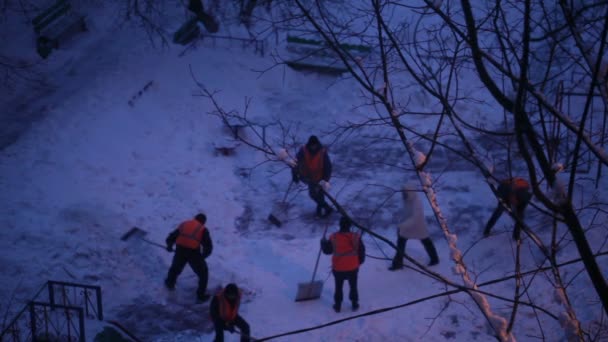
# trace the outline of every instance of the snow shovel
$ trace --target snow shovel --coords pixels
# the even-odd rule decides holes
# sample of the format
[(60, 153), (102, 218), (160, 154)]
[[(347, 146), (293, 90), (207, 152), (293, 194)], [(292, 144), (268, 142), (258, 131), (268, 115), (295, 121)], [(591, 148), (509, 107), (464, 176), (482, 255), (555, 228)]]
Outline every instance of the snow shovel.
[(282, 227), (282, 221), (278, 218), (281, 217), (284, 221), (287, 217), (282, 217), (287, 209), (286, 200), (287, 197), (293, 184), (293, 181), (290, 181), (288, 188), (284, 196), (282, 201), (274, 208), (273, 213), (269, 213), (268, 219), (271, 223), (278, 227)]
[[(319, 247), (319, 251), (317, 257), (312, 277), (310, 283), (302, 283), (298, 284), (298, 288), (295, 300), (296, 302), (300, 301), (311, 300), (320, 298), (322, 292), (323, 286), (324, 281), (319, 280), (315, 281), (315, 277), (319, 262), (321, 253), (321, 247)], [(328, 226), (326, 225), (323, 235), (323, 238), (325, 238)]]
[(145, 235), (147, 235), (147, 232), (137, 227), (133, 227), (122, 236), (120, 240), (125, 241), (133, 237), (138, 238), (149, 244), (160, 247), (166, 250), (166, 246), (153, 241), (151, 241), (145, 238)]

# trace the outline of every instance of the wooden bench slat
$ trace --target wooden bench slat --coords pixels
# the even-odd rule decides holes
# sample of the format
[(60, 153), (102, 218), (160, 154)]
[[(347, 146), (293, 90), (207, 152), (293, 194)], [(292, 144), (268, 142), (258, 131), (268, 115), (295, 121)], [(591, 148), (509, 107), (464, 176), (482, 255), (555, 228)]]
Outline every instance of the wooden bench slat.
[(63, 16), (71, 10), (71, 4), (63, 2), (60, 6), (55, 8), (52, 12), (48, 12), (34, 27), (35, 31), (38, 33), (43, 30), (47, 26), (52, 23), (57, 19)]
[(66, 4), (66, 0), (58, 0), (52, 5), (44, 10), (32, 20), (32, 24), (36, 26), (50, 14), (55, 11), (61, 6), (63, 6)]
[(40, 36), (45, 36), (55, 38), (60, 35), (62, 31), (68, 30), (72, 28), (76, 24), (80, 24), (85, 17), (78, 15), (74, 13), (69, 13), (57, 19), (53, 22), (46, 26), (46, 28), (40, 32)]
[(34, 29), (37, 34), (37, 50), (40, 56), (44, 58), (48, 57), (51, 51), (59, 46), (62, 41), (78, 31), (86, 31), (86, 26), (85, 17), (74, 10), (69, 0), (58, 0), (52, 5), (37, 16), (31, 21), (34, 25)]
[[(290, 67), (296, 70), (311, 70), (322, 73), (340, 74), (348, 70), (336, 52), (324, 41), (316, 39), (310, 34), (306, 35), (296, 36), (288, 34), (286, 48), (290, 55), (286, 60), (286, 64)], [(357, 60), (367, 57), (372, 51), (370, 46), (346, 43), (340, 43), (339, 49)]]

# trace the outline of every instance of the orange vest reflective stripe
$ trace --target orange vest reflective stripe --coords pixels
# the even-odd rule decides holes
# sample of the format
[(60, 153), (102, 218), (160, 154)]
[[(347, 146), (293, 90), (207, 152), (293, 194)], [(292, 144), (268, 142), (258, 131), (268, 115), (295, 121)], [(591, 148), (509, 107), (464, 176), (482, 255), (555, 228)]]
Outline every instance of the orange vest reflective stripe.
[(231, 306), (227, 300), (224, 295), (224, 290), (222, 290), (216, 295), (218, 299), (219, 307), (219, 314), (221, 319), (226, 322), (231, 322), (235, 320), (238, 314), (238, 311), (242, 294), (240, 289), (239, 289), (237, 298), (234, 306)]
[(359, 266), (359, 256), (358, 256), (360, 236), (356, 233), (350, 232), (339, 232), (331, 235), (330, 240), (333, 246), (332, 267), (334, 271), (351, 271), (357, 269)]
[(199, 222), (195, 220), (190, 220), (182, 223), (178, 228), (179, 234), (176, 240), (176, 245), (191, 249), (199, 249), (201, 242), (205, 229), (204, 225)]
[(300, 173), (303, 179), (315, 183), (321, 182), (323, 176), (324, 160), (324, 156), (326, 152), (326, 148), (322, 148), (313, 156), (309, 151), (305, 145), (303, 148), (304, 157), (304, 161), (300, 168)]
[(516, 177), (512, 179), (511, 183), (514, 190), (528, 190), (529, 188), (529, 184), (525, 179), (518, 177)]

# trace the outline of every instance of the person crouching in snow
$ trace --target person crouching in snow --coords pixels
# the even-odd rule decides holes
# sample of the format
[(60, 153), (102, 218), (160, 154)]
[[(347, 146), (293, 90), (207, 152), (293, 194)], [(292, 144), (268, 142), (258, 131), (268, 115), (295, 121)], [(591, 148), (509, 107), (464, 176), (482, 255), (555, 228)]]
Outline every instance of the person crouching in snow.
[(235, 332), (235, 326), (239, 328), (241, 336), (241, 342), (250, 341), (250, 325), (240, 316), (238, 311), (242, 295), (241, 290), (233, 283), (229, 283), (214, 296), (210, 304), (210, 315), (214, 325), (215, 331), (215, 337), (214, 341), (219, 342), (224, 342), (224, 330), (228, 330), (231, 334)]
[(489, 219), (484, 230), (484, 237), (488, 237), (492, 228), (502, 214), (505, 209), (505, 205), (510, 208), (519, 220), (516, 220), (512, 236), (514, 240), (519, 240), (520, 236), (521, 226), (519, 222), (524, 219), (524, 213), (525, 209), (529, 203), (532, 196), (528, 181), (520, 177), (515, 177), (503, 180), (502, 180), (497, 188), (497, 192), (500, 200), (490, 219)]
[[(166, 240), (167, 251), (173, 251), (173, 244), (177, 246), (173, 257), (172, 264), (165, 280), (165, 284), (168, 289), (173, 290), (179, 275), (187, 263), (188, 263), (199, 279), (197, 293), (197, 299), (201, 302), (208, 300), (210, 296), (206, 294), (208, 282), (208, 268), (205, 260), (212, 252), (213, 247), (209, 232), (205, 227), (206, 217), (203, 213), (198, 213), (193, 220), (184, 221), (173, 231), (169, 235)], [(201, 245), (203, 250), (201, 255)]]
[(436, 249), (429, 235), (424, 215), (424, 211), (421, 199), (415, 189), (414, 185), (409, 183), (403, 187), (402, 195), (404, 206), (404, 221), (398, 225), (397, 250), (389, 270), (393, 271), (403, 268), (403, 259), (405, 252), (406, 243), (408, 239), (420, 239), (430, 259), (428, 266), (433, 266), (439, 263), (439, 260)]
[(321, 248), (324, 254), (333, 254), (332, 259), (332, 271), (335, 282), (334, 303), (333, 308), (336, 312), (340, 312), (343, 298), (343, 284), (346, 279), (350, 285), (349, 298), (351, 301), (353, 312), (359, 308), (358, 281), (358, 273), (359, 267), (365, 262), (365, 247), (360, 234), (349, 231), (352, 224), (348, 217), (343, 216), (340, 220), (340, 228), (339, 232), (333, 233), (328, 240), (324, 237), (321, 241)]
[(329, 188), (329, 181), (331, 177), (332, 169), (332, 164), (326, 148), (320, 142), (316, 136), (311, 135), (306, 145), (302, 146), (296, 154), (296, 165), (292, 170), (292, 180), (296, 183), (301, 180), (308, 185), (309, 195), (312, 200), (317, 204), (316, 211), (316, 215), (320, 217), (327, 217), (334, 209), (326, 203), (324, 194)]

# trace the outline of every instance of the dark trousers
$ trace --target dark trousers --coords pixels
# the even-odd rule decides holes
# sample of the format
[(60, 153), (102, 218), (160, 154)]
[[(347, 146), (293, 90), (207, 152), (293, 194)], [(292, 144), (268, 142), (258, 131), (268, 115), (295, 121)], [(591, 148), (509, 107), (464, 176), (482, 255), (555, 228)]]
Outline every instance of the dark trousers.
[(345, 280), (347, 280), (349, 284), (349, 298), (353, 304), (358, 304), (359, 299), (357, 283), (358, 275), (358, 269), (351, 271), (333, 271), (334, 278), (335, 282), (334, 303), (339, 306), (341, 305), (343, 298), (343, 285)]
[(173, 259), (172, 264), (168, 272), (166, 281), (169, 286), (173, 287), (175, 284), (179, 275), (183, 270), (187, 262), (199, 279), (197, 293), (198, 297), (204, 296), (206, 291), (208, 282), (208, 268), (206, 263), (199, 251), (178, 246), (177, 245)]
[[(399, 268), (403, 266), (403, 258), (405, 254), (405, 250), (407, 239), (400, 236), (398, 236), (397, 243), (397, 250), (392, 262), (393, 268)], [(439, 261), (437, 251), (432, 241), (429, 236), (428, 238), (422, 239), (421, 241), (430, 259), (429, 264), (434, 265)]]
[[(250, 336), (250, 327), (248, 323), (238, 314), (233, 323), (233, 325), (239, 329), (241, 336), (241, 342), (246, 342), (250, 341), (249, 334)], [(213, 320), (215, 331), (215, 337), (214, 342), (224, 342), (224, 330), (227, 330), (227, 326), (224, 321), (220, 320)]]
[[(516, 207), (514, 213), (519, 220), (516, 220), (513, 232), (513, 239), (518, 240), (520, 239), (520, 233), (522, 228), (518, 221), (524, 220), (524, 212), (527, 205), (527, 201), (525, 204), (520, 205)], [(498, 220), (504, 211), (505, 210), (502, 203), (499, 203), (486, 225), (484, 232), (484, 236), (488, 236), (491, 230)]]
[(333, 209), (325, 202), (325, 197), (320, 185), (315, 183), (308, 183), (308, 189), (310, 198), (317, 204), (316, 213), (319, 217), (323, 215), (322, 211), (324, 208), (326, 216)]

